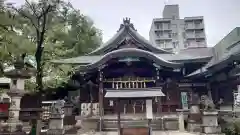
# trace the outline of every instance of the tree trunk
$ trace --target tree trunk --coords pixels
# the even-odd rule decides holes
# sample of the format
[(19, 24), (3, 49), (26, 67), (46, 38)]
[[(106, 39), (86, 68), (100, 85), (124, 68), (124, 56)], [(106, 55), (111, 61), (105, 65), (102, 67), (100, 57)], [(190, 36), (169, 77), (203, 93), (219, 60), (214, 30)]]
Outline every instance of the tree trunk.
[(37, 86), (36, 90), (41, 93), (43, 92), (43, 85), (42, 81), (43, 73), (42, 61), (42, 57), (43, 47), (39, 46), (37, 49), (35, 56), (36, 58), (37, 67), (36, 80)]
[(93, 101), (94, 99), (92, 94), (93, 90), (92, 92), (92, 87), (90, 87), (90, 109), (91, 111), (90, 116), (93, 116)]
[(4, 73), (4, 70), (3, 63), (1, 60), (0, 67), (0, 75), (1, 77)]

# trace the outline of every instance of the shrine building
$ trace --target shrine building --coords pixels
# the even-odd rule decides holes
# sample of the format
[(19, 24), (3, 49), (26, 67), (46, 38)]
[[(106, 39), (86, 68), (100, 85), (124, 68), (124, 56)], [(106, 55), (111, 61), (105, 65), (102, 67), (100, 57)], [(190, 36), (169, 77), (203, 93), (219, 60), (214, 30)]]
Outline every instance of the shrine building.
[[(111, 39), (92, 52), (86, 55), (62, 60), (54, 60), (53, 63), (60, 64), (71, 64), (80, 66), (71, 79), (81, 84), (83, 79), (84, 84), (88, 84), (88, 87), (80, 88), (80, 97), (79, 101), (81, 105), (81, 115), (87, 116), (91, 113), (101, 117), (115, 115), (119, 110), (121, 114), (137, 114), (141, 115), (146, 113), (146, 99), (152, 99), (152, 107), (153, 117), (157, 117), (157, 115), (170, 114), (174, 114), (177, 109), (188, 109), (193, 93), (197, 93), (199, 96), (203, 95), (207, 95), (213, 99), (215, 104), (222, 97), (228, 107), (233, 103), (233, 91), (237, 89), (238, 79), (237, 75), (238, 55), (238, 51), (234, 48), (235, 52), (229, 51), (225, 58), (216, 59), (214, 47), (189, 48), (181, 50), (177, 52), (168, 51), (157, 47), (156, 45), (151, 43), (139, 34), (137, 30), (131, 22), (129, 18), (125, 18), (116, 33)], [(89, 108), (94, 108), (90, 113)], [(122, 99), (118, 103), (116, 99)], [(94, 103), (91, 105), (88, 103)]]

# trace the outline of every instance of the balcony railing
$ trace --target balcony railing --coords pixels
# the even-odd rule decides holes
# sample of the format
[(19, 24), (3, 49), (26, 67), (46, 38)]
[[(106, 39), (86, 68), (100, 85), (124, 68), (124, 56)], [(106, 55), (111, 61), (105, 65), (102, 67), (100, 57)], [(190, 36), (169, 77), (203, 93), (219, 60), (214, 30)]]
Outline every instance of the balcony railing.
[(156, 36), (156, 39), (161, 40), (172, 40), (172, 37), (170, 36), (164, 35), (162, 36)]
[(171, 27), (165, 26), (163, 27), (155, 27), (155, 31), (171, 31), (172, 30)]
[(199, 34), (195, 33), (196, 34), (186, 34), (185, 37), (187, 39), (205, 39), (205, 34), (201, 34), (203, 33)]
[(205, 38), (205, 34), (195, 34), (195, 38)]
[(195, 42), (197, 43), (189, 43), (185, 45), (186, 48), (190, 48), (201, 47), (205, 47), (207, 45), (204, 43), (199, 43)]
[(187, 39), (195, 39), (195, 35), (193, 34), (186, 34), (185, 37)]
[(185, 25), (185, 30), (199, 29), (204, 29), (204, 26), (201, 22), (201, 24), (191, 24)]

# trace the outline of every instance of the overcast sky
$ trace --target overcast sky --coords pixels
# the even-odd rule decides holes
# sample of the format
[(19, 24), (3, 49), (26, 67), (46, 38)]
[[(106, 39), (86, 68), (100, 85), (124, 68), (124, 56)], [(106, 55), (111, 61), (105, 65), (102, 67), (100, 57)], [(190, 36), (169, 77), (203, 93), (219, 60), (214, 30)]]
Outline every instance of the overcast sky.
[[(147, 39), (149, 39), (148, 33), (149, 33), (151, 23), (153, 18), (162, 18), (162, 11), (164, 7), (164, 3), (171, 4), (179, 4), (180, 8), (180, 18), (195, 16), (204, 16), (208, 46), (214, 46), (218, 42), (233, 29), (236, 27), (240, 27), (240, 0), (70, 0), (74, 7), (80, 10), (83, 14), (90, 16), (95, 23), (96, 27), (102, 30), (103, 34), (103, 40), (105, 41), (109, 39), (117, 30), (122, 22), (123, 17), (130, 17), (135, 26), (139, 33)], [(18, 4), (22, 4), (24, 0), (8, 0), (14, 2)]]

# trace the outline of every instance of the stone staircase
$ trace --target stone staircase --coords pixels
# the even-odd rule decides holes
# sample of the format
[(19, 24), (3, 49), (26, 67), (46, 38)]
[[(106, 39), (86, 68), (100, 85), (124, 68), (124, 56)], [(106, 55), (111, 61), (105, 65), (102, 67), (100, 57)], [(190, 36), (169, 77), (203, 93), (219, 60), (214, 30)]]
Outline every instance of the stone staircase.
[[(146, 120), (122, 120), (121, 123), (122, 127), (144, 127), (148, 126), (148, 121)], [(103, 130), (106, 131), (117, 131), (117, 120), (104, 120), (103, 125)], [(163, 125), (163, 121), (161, 120), (153, 120), (151, 123), (152, 129), (155, 130), (164, 130)]]

